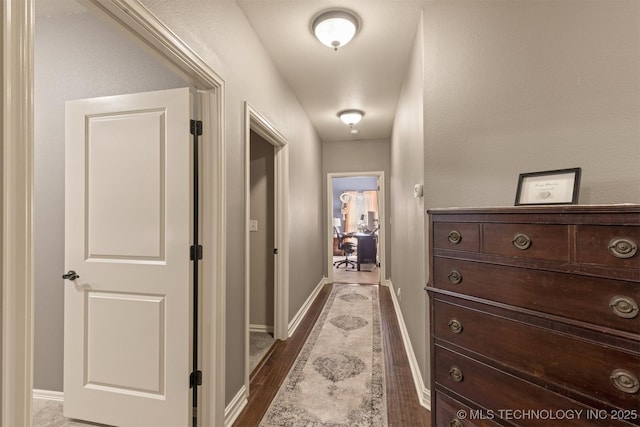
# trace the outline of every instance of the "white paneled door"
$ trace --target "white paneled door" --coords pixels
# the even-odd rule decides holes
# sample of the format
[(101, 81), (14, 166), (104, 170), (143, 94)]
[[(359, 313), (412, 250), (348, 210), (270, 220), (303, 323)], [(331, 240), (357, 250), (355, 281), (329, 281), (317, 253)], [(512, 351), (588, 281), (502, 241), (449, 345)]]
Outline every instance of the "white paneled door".
[(191, 139), (189, 131), (192, 97), (188, 88), (69, 101), (66, 106), (66, 162), (65, 271), (64, 414), (68, 417), (119, 426), (184, 426), (189, 424), (190, 322), (191, 273), (189, 256), (192, 208), (190, 163)]

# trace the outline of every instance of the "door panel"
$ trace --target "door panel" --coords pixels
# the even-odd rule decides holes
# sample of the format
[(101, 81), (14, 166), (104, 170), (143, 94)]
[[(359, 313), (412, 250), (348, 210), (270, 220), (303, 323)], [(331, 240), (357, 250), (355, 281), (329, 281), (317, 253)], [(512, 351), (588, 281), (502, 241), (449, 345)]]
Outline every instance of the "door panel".
[[(140, 259), (164, 260), (165, 228), (165, 179), (164, 156), (166, 140), (164, 133), (166, 114), (164, 110), (133, 112), (121, 114), (107, 114), (88, 118), (87, 159), (88, 201), (87, 258)], [(115, 139), (116, 134), (123, 136)], [(133, 140), (136, 144), (128, 144)], [(132, 183), (132, 174), (135, 178)]]
[(190, 323), (191, 270), (189, 256), (191, 237), (191, 137), (189, 133), (192, 100), (189, 88), (71, 101), (66, 104), (66, 165), (65, 270), (75, 270), (80, 277), (65, 284), (65, 315), (64, 412), (67, 417), (120, 426), (181, 426), (189, 423)]
[[(164, 338), (166, 333), (164, 328), (165, 306), (165, 297), (139, 294), (121, 294), (98, 292), (87, 292), (87, 312), (86, 387), (124, 393), (133, 392), (140, 392), (162, 397), (165, 391), (164, 364)], [(128, 320), (135, 318), (137, 322), (135, 326), (130, 325)], [(117, 353), (108, 350), (118, 348)], [(112, 313), (120, 313), (116, 318)]]

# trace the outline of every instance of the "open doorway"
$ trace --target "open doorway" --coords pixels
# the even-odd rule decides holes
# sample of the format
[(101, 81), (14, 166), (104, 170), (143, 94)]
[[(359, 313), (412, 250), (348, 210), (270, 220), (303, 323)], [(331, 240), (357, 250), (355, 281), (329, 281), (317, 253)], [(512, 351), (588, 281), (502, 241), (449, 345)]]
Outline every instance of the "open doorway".
[[(259, 329), (271, 335), (274, 340), (286, 340), (288, 335), (289, 242), (288, 229), (288, 149), (287, 140), (264, 116), (247, 102), (245, 106), (245, 236), (245, 393), (248, 398), (251, 373), (254, 367), (251, 362), (251, 329)], [(251, 185), (260, 181), (264, 189), (259, 191)], [(270, 347), (271, 341), (267, 340), (266, 347)], [(266, 231), (263, 236), (259, 236), (261, 230)], [(256, 291), (258, 298), (253, 298)]]
[(274, 253), (275, 243), (274, 228), (274, 205), (275, 201), (274, 188), (274, 147), (267, 141), (253, 130), (250, 130), (250, 217), (249, 224), (250, 246), (250, 281), (249, 326), (249, 349), (250, 377), (268, 356), (269, 351), (275, 341), (274, 336), (274, 284), (275, 278)]
[[(58, 392), (62, 400), (63, 370), (63, 336), (64, 290), (70, 286), (60, 277), (64, 271), (65, 237), (64, 214), (71, 210), (65, 207), (65, 157), (69, 150), (65, 148), (65, 101), (119, 95), (126, 93), (143, 92), (189, 86), (187, 82), (139, 46), (131, 42), (130, 38), (81, 5), (72, 1), (54, 4), (37, 0), (35, 4), (34, 79), (34, 282), (34, 391)], [(126, 73), (130, 78), (122, 79), (121, 73)], [(91, 80), (82, 77), (92, 75)]]
[[(26, 0), (11, 7), (11, 15), (3, 15), (3, 26), (12, 37), (7, 37), (4, 52), (5, 63), (15, 64), (5, 77), (6, 83), (12, 88), (11, 120), (3, 120), (5, 127), (4, 144), (7, 155), (5, 159), (5, 177), (3, 191), (13, 214), (5, 217), (5, 228), (12, 230), (8, 246), (15, 250), (3, 254), (10, 268), (3, 286), (11, 297), (4, 304), (12, 309), (6, 315), (6, 330), (12, 331), (10, 346), (2, 345), (3, 379), (11, 378), (2, 396), (1, 425), (30, 425), (33, 369), (33, 276), (31, 270), (34, 265), (33, 243), (34, 227), (32, 222), (34, 205), (32, 200), (34, 151), (33, 82), (28, 76), (33, 75), (34, 65), (30, 51), (33, 45), (33, 0)], [(163, 25), (136, 1), (126, 3), (90, 1), (86, 3), (108, 22), (134, 36), (145, 49), (165, 61), (189, 83), (198, 89), (198, 105), (205, 120), (203, 133), (207, 143), (203, 143), (202, 162), (211, 167), (202, 174), (203, 196), (200, 207), (206, 220), (202, 225), (203, 244), (213, 250), (205, 252), (202, 268), (204, 286), (201, 336), (204, 343), (201, 349), (205, 376), (201, 400), (207, 402), (198, 413), (207, 424), (221, 425), (224, 414), (224, 361), (222, 357), (224, 333), (224, 289), (222, 285), (225, 272), (224, 247), (224, 199), (222, 195), (225, 188), (223, 121), (224, 82), (196, 55), (171, 33), (163, 32)], [(7, 26), (8, 21), (22, 24)]]
[(327, 193), (328, 207), (328, 277), (332, 283), (346, 283), (379, 284), (384, 276), (384, 226), (384, 205), (383, 172), (363, 172), (359, 173), (333, 173), (328, 175)]

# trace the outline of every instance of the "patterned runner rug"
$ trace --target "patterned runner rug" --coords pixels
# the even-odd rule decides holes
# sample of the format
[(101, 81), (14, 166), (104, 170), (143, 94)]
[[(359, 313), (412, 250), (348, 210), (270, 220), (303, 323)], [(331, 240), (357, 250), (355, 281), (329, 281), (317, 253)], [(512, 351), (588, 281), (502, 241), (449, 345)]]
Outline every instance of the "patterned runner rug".
[(387, 427), (383, 352), (380, 326), (380, 312), (377, 286), (364, 286), (335, 284), (322, 312), (304, 346), (261, 422), (261, 427), (306, 426), (322, 427), (355, 426)]

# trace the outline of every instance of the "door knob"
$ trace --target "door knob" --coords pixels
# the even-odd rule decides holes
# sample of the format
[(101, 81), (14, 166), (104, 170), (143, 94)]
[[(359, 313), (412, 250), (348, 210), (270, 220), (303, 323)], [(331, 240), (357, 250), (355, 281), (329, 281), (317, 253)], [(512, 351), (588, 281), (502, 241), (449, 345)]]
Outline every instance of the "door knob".
[(69, 270), (67, 273), (62, 275), (62, 277), (63, 279), (72, 280), (72, 281), (80, 277), (74, 270)]

